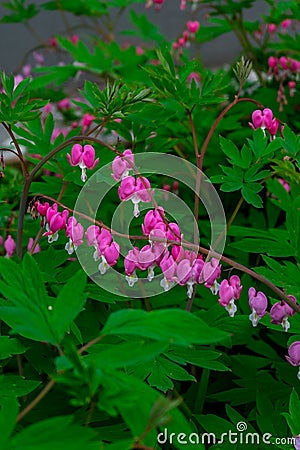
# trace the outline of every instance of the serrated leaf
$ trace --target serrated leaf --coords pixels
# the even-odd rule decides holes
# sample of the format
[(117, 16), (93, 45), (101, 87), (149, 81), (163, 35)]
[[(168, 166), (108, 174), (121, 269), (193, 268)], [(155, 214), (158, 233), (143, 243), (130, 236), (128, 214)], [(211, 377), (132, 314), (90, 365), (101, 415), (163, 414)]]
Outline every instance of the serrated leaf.
[[(249, 183), (244, 185), (243, 186), (241, 191), (243, 196), (247, 203), (251, 204), (252, 205), (257, 208), (261, 208), (263, 205), (261, 197), (253, 190)], [(258, 185), (261, 189), (263, 187), (259, 185)]]
[(245, 174), (244, 178), (246, 182), (253, 182), (261, 180), (265, 178), (271, 174), (271, 171), (267, 170), (265, 170), (259, 171), (261, 166), (259, 165), (255, 165), (251, 167), (245, 172)]
[(281, 141), (282, 145), (287, 152), (290, 156), (295, 156), (299, 149), (299, 140), (293, 131), (285, 124), (285, 125), (282, 132), (284, 139), (281, 139)]
[(253, 131), (253, 140), (249, 139), (248, 138), (248, 142), (256, 158), (261, 158), (264, 154), (268, 142), (267, 138), (264, 134), (262, 129), (260, 128), (259, 128)]
[(172, 380), (185, 381), (196, 381), (194, 377), (191, 375), (184, 369), (178, 365), (162, 357), (157, 357), (152, 365), (151, 372), (147, 378), (148, 383), (152, 386), (164, 392), (174, 387)]
[(238, 149), (235, 144), (231, 141), (220, 136), (220, 145), (222, 150), (225, 154), (232, 162), (232, 164), (236, 164), (236, 161), (240, 161), (240, 153)]

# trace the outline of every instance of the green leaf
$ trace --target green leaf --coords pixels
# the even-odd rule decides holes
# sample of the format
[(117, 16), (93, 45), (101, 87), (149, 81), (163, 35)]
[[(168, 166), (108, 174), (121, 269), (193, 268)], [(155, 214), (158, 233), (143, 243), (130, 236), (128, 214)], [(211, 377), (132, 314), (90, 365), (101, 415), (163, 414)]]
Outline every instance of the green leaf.
[(2, 396), (11, 395), (16, 397), (20, 397), (28, 394), (34, 390), (40, 385), (40, 381), (36, 381), (24, 379), (22, 377), (14, 375), (0, 375), (0, 399)]
[(239, 190), (243, 185), (242, 181), (237, 178), (236, 179), (232, 179), (232, 181), (227, 181), (222, 184), (220, 188), (221, 191), (226, 192), (233, 192)]
[(126, 368), (137, 364), (154, 360), (159, 355), (165, 351), (168, 346), (169, 345), (162, 342), (136, 341), (132, 342), (109, 345), (103, 344), (95, 345), (88, 350), (90, 355), (85, 357), (84, 359), (99, 368), (104, 369)]
[(95, 433), (90, 429), (86, 427), (81, 427), (78, 425), (72, 424), (73, 416), (62, 416), (48, 419), (41, 421), (27, 427), (17, 434), (12, 440), (13, 449), (14, 448), (25, 450), (51, 450), (55, 449), (74, 450), (95, 450), (99, 449), (99, 442), (94, 441), (95, 437)]
[(25, 353), (26, 349), (17, 339), (10, 338), (7, 336), (1, 336), (0, 339), (0, 359), (4, 359), (9, 357), (13, 355)]
[(20, 265), (11, 260), (4, 258), (0, 258), (0, 272), (3, 278), (0, 282), (0, 289), (3, 296), (7, 298), (10, 302), (3, 303), (0, 307), (0, 318), (6, 322), (13, 330), (16, 333), (33, 340), (50, 342), (57, 345), (57, 339), (50, 324), (50, 320), (48, 306), (48, 298), (42, 276), (38, 266), (33, 257), (27, 253)]
[(291, 208), (291, 199), (290, 195), (286, 190), (282, 184), (277, 180), (279, 179), (269, 179), (267, 182), (267, 187), (271, 194), (275, 197), (274, 200), (271, 196), (272, 202), (276, 204), (279, 208), (284, 210), (285, 211), (286, 211)]
[(248, 138), (248, 142), (256, 158), (260, 158), (264, 155), (266, 147), (268, 142), (267, 138), (264, 134), (262, 129), (260, 128), (259, 128), (253, 131), (253, 140), (249, 139)]
[[(141, 310), (122, 310), (115, 313), (111, 314), (102, 331), (103, 335), (131, 335), (147, 337), (156, 340), (160, 340), (173, 343), (179, 345), (185, 345), (193, 343), (206, 344), (222, 341), (229, 336), (225, 333), (217, 329), (209, 327), (205, 322), (193, 315), (185, 311), (173, 309), (171, 310), (159, 310), (148, 313)], [(185, 332), (188, 328), (189, 333)]]
[(282, 145), (287, 152), (290, 156), (295, 156), (299, 150), (300, 148), (300, 142), (299, 137), (298, 139), (296, 135), (285, 123), (282, 134), (283, 134), (284, 139), (281, 139), (281, 141)]
[(267, 255), (281, 257), (286, 257), (293, 256), (294, 251), (288, 243), (289, 242), (282, 242), (274, 240), (268, 239), (264, 239), (246, 238), (242, 240), (229, 245), (233, 248), (236, 248), (244, 252), (257, 253), (266, 253)]
[(265, 170), (259, 171), (261, 166), (261, 165), (256, 164), (252, 166), (245, 172), (244, 178), (246, 182), (253, 182), (258, 181), (266, 177), (271, 174), (271, 171), (267, 170)]
[(293, 202), (287, 211), (286, 216), (286, 224), (288, 232), (290, 244), (292, 248), (294, 248), (295, 252), (295, 256), (300, 263), (300, 196), (293, 201)]
[(145, 14), (138, 15), (135, 11), (131, 10), (130, 13), (130, 18), (132, 22), (136, 27), (138, 31), (138, 36), (142, 38), (146, 42), (150, 40), (160, 44), (162, 44), (165, 40), (164, 36), (159, 32), (158, 27), (153, 24), (147, 17)]
[(255, 270), (256, 272), (261, 274), (271, 281), (277, 286), (284, 288), (288, 292), (299, 298), (300, 292), (300, 265), (297, 265), (290, 261), (284, 261), (282, 260), (279, 262), (275, 260), (264, 255), (262, 255), (263, 260), (266, 262), (269, 267), (257, 267)]
[(257, 208), (261, 208), (263, 205), (261, 197), (256, 193), (263, 189), (263, 186), (257, 183), (248, 183), (243, 185), (241, 191), (244, 198), (247, 202)]
[(191, 375), (184, 369), (178, 365), (162, 357), (157, 357), (151, 367), (151, 373), (148, 375), (147, 380), (150, 385), (164, 392), (165, 392), (169, 389), (173, 389), (174, 386), (171, 380), (190, 381), (196, 381), (194, 377)]
[(81, 268), (63, 287), (54, 303), (52, 307), (51, 322), (59, 341), (61, 341), (66, 331), (68, 332), (73, 321), (82, 309), (87, 297), (84, 295), (84, 291), (86, 284), (86, 274)]
[(229, 159), (232, 164), (236, 164), (236, 161), (240, 162), (240, 153), (238, 149), (235, 144), (231, 141), (220, 136), (220, 145), (222, 150)]
[[(291, 420), (288, 423), (291, 428), (291, 432), (295, 435), (299, 435), (300, 433), (300, 402), (299, 397), (295, 389), (293, 389), (290, 396), (289, 407), (290, 416)], [(292, 427), (290, 426), (293, 425)]]
[(0, 448), (4, 449), (9, 448), (8, 442), (7, 441), (15, 426), (16, 422), (16, 418), (18, 411), (18, 403), (15, 395), (11, 395), (11, 392), (6, 394), (2, 394), (0, 398), (0, 407), (1, 405), (0, 414), (0, 431), (1, 429), (0, 438)]
[(230, 369), (220, 362), (215, 360), (220, 356), (220, 353), (210, 350), (205, 350), (202, 348), (192, 347), (186, 348), (173, 346), (164, 354), (170, 359), (181, 364), (189, 363), (195, 365), (199, 367), (215, 370), (226, 371)]

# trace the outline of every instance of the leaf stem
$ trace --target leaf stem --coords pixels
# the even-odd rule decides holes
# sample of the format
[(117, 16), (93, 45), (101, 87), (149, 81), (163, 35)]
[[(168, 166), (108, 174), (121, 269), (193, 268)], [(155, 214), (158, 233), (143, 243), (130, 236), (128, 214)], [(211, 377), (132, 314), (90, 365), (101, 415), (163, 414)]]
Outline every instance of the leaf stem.
[(202, 414), (203, 409), (205, 401), (206, 394), (208, 386), (210, 374), (210, 369), (204, 368), (202, 372), (201, 378), (199, 384), (196, 397), (195, 400), (195, 407), (194, 409), (196, 414)]

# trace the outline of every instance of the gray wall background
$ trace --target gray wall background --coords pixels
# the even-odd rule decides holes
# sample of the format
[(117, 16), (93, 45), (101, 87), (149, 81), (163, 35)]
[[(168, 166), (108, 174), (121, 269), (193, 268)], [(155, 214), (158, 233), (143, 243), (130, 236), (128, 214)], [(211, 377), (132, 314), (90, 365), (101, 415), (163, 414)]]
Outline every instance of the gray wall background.
[[(21, 24), (6, 24), (0, 23), (0, 69), (10, 72), (18, 70), (22, 61), (24, 54), (37, 45), (37, 42), (28, 29)], [(144, 4), (135, 5), (133, 9), (140, 14), (144, 13), (152, 21), (159, 27), (160, 31), (164, 33), (169, 39), (176, 39), (183, 29), (184, 23), (190, 18), (190, 14), (179, 10), (179, 6), (180, 0), (166, 0), (160, 12), (153, 10), (145, 9)], [(239, 44), (233, 33), (229, 33), (225, 35), (201, 46), (200, 53), (204, 63), (208, 66), (213, 67), (218, 66), (224, 63), (230, 63), (239, 53), (241, 49)], [(46, 40), (50, 38), (53, 34), (61, 33), (65, 28), (61, 15), (59, 13), (50, 11), (46, 12), (44, 11), (30, 21), (31, 27)], [(246, 11), (246, 19), (263, 21), (262, 15), (268, 12), (268, 6), (265, 1), (260, 0), (255, 2), (254, 8)], [(130, 28), (130, 23), (125, 15), (119, 22), (118, 31)], [(79, 24), (78, 19), (67, 13), (67, 19), (73, 27)], [(205, 24), (205, 11), (203, 11), (194, 18)], [(0, 4), (0, 18), (9, 11), (3, 7), (3, 0)], [(117, 39), (120, 41), (130, 40), (127, 36), (121, 36)], [(43, 2), (36, 0), (32, 0), (28, 3), (34, 2), (38, 4)], [(76, 30), (76, 33), (84, 35), (84, 33)], [(131, 42), (136, 42), (136, 40), (131, 39)]]

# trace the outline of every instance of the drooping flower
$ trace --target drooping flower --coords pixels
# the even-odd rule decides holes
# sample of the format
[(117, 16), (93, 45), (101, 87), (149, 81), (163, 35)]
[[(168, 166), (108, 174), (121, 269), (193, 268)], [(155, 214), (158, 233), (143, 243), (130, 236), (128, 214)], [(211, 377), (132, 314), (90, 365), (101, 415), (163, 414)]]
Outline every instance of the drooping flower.
[(200, 273), (199, 283), (204, 283), (205, 287), (210, 288), (213, 294), (215, 295), (218, 293), (219, 289), (219, 284), (216, 280), (220, 277), (221, 271), (221, 265), (219, 264), (219, 260), (215, 258), (212, 258), (209, 262), (205, 262), (201, 274)]
[(292, 22), (291, 19), (287, 19), (283, 20), (280, 24), (283, 29), (285, 29), (289, 28)]
[(297, 376), (300, 381), (300, 341), (295, 341), (289, 346), (288, 351), (289, 356), (286, 356), (287, 361), (293, 366), (298, 367), (299, 367), (299, 370)]
[(266, 315), (266, 310), (268, 305), (268, 301), (267, 298), (263, 292), (259, 291), (256, 294), (256, 291), (254, 287), (250, 287), (249, 292), (248, 290), (249, 303), (252, 313), (248, 316), (251, 321), (253, 326), (256, 327), (260, 319)]
[(156, 265), (156, 259), (157, 257), (151, 245), (147, 245), (143, 247), (142, 248), (138, 254), (138, 265), (139, 269), (144, 270), (148, 270), (148, 275), (147, 277), (148, 281), (152, 281), (154, 277), (154, 269)]
[(165, 218), (164, 211), (162, 207), (158, 207), (157, 209), (148, 211), (144, 217), (144, 221), (142, 225), (142, 231), (145, 236), (149, 236), (151, 232), (155, 229), (158, 229), (164, 231), (166, 230), (166, 225), (163, 219)]
[(11, 235), (8, 235), (5, 241), (4, 242), (4, 248), (6, 252), (6, 253), (5, 257), (8, 258), (12, 257), (14, 255), (16, 248), (16, 244), (14, 240)]
[(131, 250), (129, 250), (127, 255), (125, 256), (124, 261), (124, 266), (126, 275), (125, 278), (128, 283), (129, 287), (133, 287), (134, 285), (138, 280), (138, 278), (136, 274), (136, 270), (139, 266), (138, 257), (139, 259), (139, 250), (136, 246)]
[(150, 190), (151, 186), (149, 181), (146, 177), (136, 178), (132, 176), (128, 176), (123, 178), (119, 187), (118, 192), (120, 200), (123, 201), (131, 200), (134, 205), (134, 217), (138, 217), (140, 213), (138, 205), (141, 202), (151, 202), (151, 192)]
[(83, 242), (84, 229), (82, 225), (81, 224), (77, 222), (76, 218), (72, 216), (72, 217), (69, 218), (66, 228), (66, 236), (69, 237), (69, 241), (65, 246), (65, 248), (70, 256)]
[(86, 131), (90, 126), (95, 119), (96, 117), (93, 115), (89, 113), (85, 113), (83, 116), (82, 121), (82, 127), (83, 131)]
[(50, 206), (48, 202), (42, 203), (40, 201), (36, 201), (34, 205), (35, 208), (38, 213), (41, 217), (41, 226), (44, 226), (45, 222), (46, 216), (47, 211)]
[(117, 181), (121, 180), (123, 178), (127, 177), (129, 173), (129, 170), (131, 170), (134, 163), (134, 156), (131, 150), (129, 149), (128, 149), (123, 152), (123, 156), (118, 156), (113, 160), (112, 165), (112, 177)]
[(95, 248), (95, 250), (97, 250), (98, 244), (97, 238), (100, 233), (100, 229), (99, 226), (95, 225), (92, 225), (88, 227), (85, 234), (88, 247), (89, 246), (94, 246)]
[(58, 240), (58, 231), (65, 229), (68, 216), (69, 212), (65, 210), (61, 213), (57, 211), (57, 205), (56, 203), (47, 209), (46, 214), (46, 232), (42, 235), (44, 236), (48, 236), (48, 242), (51, 243)]
[(276, 24), (272, 23), (270, 24), (269, 24), (267, 28), (268, 28), (268, 32), (271, 34), (275, 33), (277, 28)]
[[(294, 315), (295, 311), (285, 302), (283, 301), (279, 301), (281, 302), (276, 302), (272, 307), (270, 311), (271, 323), (276, 324), (281, 324), (283, 328), (286, 333), (288, 331), (290, 327), (290, 322), (289, 324), (288, 318)], [(290, 295), (288, 296), (296, 305), (296, 299), (294, 296)]]
[(240, 279), (236, 274), (230, 277), (229, 281), (225, 279), (221, 283), (219, 289), (219, 304), (224, 307), (232, 318), (237, 310), (237, 308), (235, 304), (234, 301), (239, 299), (242, 287), (240, 283)]
[[(32, 248), (33, 248), (34, 240), (32, 237), (30, 237), (28, 242), (27, 249), (28, 252), (31, 252)], [(32, 254), (35, 254), (41, 251), (41, 249), (38, 243), (35, 246), (34, 250), (33, 250)]]
[(159, 265), (164, 275), (164, 278), (160, 281), (160, 286), (163, 287), (164, 291), (168, 291), (175, 283), (175, 276), (177, 265), (174, 260), (172, 255), (169, 252), (164, 255)]
[(74, 45), (78, 45), (77, 44), (79, 41), (79, 36), (74, 34), (74, 36), (73, 34), (70, 38), (70, 40)]
[(204, 265), (204, 261), (200, 258), (196, 258), (195, 252), (189, 252), (189, 258), (182, 259), (178, 264), (176, 272), (178, 283), (181, 285), (187, 285), (187, 294), (188, 298), (192, 297), (194, 286), (194, 284), (198, 283), (200, 275)]
[(98, 270), (102, 275), (105, 274), (108, 269), (116, 264), (120, 254), (119, 250), (119, 245), (113, 241), (112, 235), (110, 231), (104, 228), (100, 229), (97, 225), (92, 225), (87, 228), (85, 235), (86, 241), (88, 246), (93, 246), (95, 250), (92, 258), (96, 261), (101, 260), (98, 266)]
[(161, 9), (161, 7), (163, 4), (165, 0), (153, 0), (154, 6), (157, 11)]
[(200, 23), (197, 21), (188, 21), (187, 23), (187, 27), (192, 36), (194, 36), (197, 31), (198, 31), (200, 27)]
[(166, 236), (168, 241), (174, 241), (180, 243), (182, 238), (181, 232), (179, 226), (175, 223), (172, 222), (168, 224), (166, 232)]
[(95, 149), (90, 145), (84, 145), (84, 148), (81, 144), (76, 144), (72, 146), (71, 155), (67, 154), (68, 160), (71, 166), (78, 166), (82, 169), (81, 179), (84, 183), (87, 178), (86, 173), (86, 169), (90, 170), (94, 169), (98, 162), (99, 158), (95, 159)]
[(98, 267), (99, 271), (102, 275), (105, 274), (108, 269), (116, 264), (119, 257), (120, 251), (119, 244), (113, 241), (108, 245), (106, 246), (101, 254), (101, 261)]
[(273, 113), (271, 109), (267, 108), (265, 108), (261, 111), (262, 110), (255, 110), (252, 114), (252, 122), (253, 123), (249, 122), (250, 127), (253, 129), (261, 128), (265, 134), (265, 130), (266, 128), (269, 132), (272, 138), (274, 138), (277, 132), (279, 124), (279, 121), (275, 118), (273, 117)]
[(70, 109), (71, 107), (71, 102), (69, 98), (63, 98), (63, 99), (57, 102), (57, 108), (62, 111), (66, 111)]

